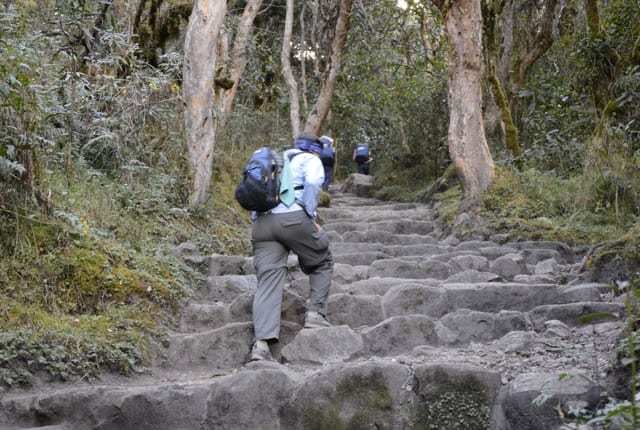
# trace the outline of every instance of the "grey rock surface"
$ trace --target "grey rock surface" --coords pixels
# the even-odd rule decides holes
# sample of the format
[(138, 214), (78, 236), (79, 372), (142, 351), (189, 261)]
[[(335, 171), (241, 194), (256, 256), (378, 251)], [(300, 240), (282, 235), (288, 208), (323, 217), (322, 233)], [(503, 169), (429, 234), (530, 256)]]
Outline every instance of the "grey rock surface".
[[(342, 186), (333, 184), (331, 207), (319, 209), (336, 260), (328, 314), (331, 328), (302, 329), (309, 285), (292, 254), (288, 261), (289, 274), (283, 299), (281, 337), (270, 349), (276, 361), (247, 362), (253, 334), (251, 306), (257, 280), (250, 256), (204, 255), (189, 241), (171, 250), (206, 277), (207, 283), (183, 307), (175, 332), (155, 352), (150, 372), (130, 377), (104, 374), (99, 380), (39, 384), (29, 389), (0, 392), (0, 430), (34, 429), (59, 430), (134, 430), (250, 429), (297, 430), (310, 428), (556, 430), (565, 424), (558, 415), (576, 407), (595, 408), (600, 393), (611, 389), (604, 382), (613, 365), (615, 345), (624, 327), (625, 306), (605, 294), (601, 284), (580, 284), (580, 255), (565, 243), (505, 240), (499, 236), (466, 240), (444, 231), (433, 219), (429, 205), (382, 202), (371, 198), (371, 177), (354, 175)], [(554, 400), (537, 404), (541, 395)], [(602, 316), (585, 324), (592, 313)]]

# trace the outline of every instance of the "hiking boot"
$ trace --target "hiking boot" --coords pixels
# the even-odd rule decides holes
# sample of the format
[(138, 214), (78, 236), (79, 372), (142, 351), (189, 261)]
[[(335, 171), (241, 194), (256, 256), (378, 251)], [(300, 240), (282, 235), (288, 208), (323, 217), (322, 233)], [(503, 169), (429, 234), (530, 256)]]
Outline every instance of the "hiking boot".
[(267, 341), (263, 340), (257, 340), (254, 344), (252, 348), (249, 361), (259, 361), (263, 360), (270, 361), (274, 361), (268, 345)]
[(319, 328), (330, 327), (331, 325), (327, 320), (324, 315), (314, 311), (308, 311), (305, 319), (304, 328)]

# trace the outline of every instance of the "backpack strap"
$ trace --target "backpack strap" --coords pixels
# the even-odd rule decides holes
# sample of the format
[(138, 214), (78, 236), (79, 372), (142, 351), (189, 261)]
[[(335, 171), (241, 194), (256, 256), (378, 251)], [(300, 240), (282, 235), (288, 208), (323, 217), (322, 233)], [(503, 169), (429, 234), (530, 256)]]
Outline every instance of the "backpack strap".
[(287, 153), (287, 157), (289, 160), (290, 161), (296, 156), (301, 154), (305, 152), (296, 148), (295, 148), (285, 151)]
[[(301, 154), (305, 152), (306, 151), (298, 150), (297, 148), (292, 151), (289, 151), (288, 155), (289, 161), (290, 162), (296, 156)], [(294, 187), (294, 190), (300, 190), (304, 189), (304, 184), (302, 184)], [(298, 202), (299, 204), (301, 203), (299, 202)]]
[(292, 174), (291, 175), (290, 163), (291, 157), (282, 157), (284, 158), (282, 170), (280, 178), (280, 183), (279, 194), (280, 202), (284, 204), (288, 207), (295, 203), (295, 197)]
[(290, 162), (296, 156), (305, 152), (299, 149), (287, 150), (286, 155), (283, 159), (282, 173), (280, 179), (280, 188), (279, 192), (280, 196), (280, 201), (288, 207), (297, 201), (294, 191), (304, 189), (304, 184), (293, 187), (293, 179), (291, 175)]

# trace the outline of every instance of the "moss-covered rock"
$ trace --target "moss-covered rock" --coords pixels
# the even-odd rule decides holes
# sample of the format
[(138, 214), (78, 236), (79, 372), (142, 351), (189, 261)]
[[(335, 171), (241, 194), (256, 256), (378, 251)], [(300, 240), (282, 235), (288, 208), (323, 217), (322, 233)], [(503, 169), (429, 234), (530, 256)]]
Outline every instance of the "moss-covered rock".
[(381, 371), (375, 370), (365, 374), (350, 374), (341, 379), (335, 386), (335, 390), (324, 389), (325, 395), (304, 405), (301, 409), (299, 420), (300, 428), (311, 430), (345, 430), (368, 429), (372, 428), (389, 429), (393, 428), (393, 401), (387, 385), (386, 379)]
[(318, 207), (329, 207), (330, 205), (331, 200), (331, 196), (328, 192), (322, 191), (321, 191), (319, 195), (318, 203)]
[(454, 429), (465, 430), (489, 430), (491, 426), (493, 403), (499, 382), (495, 376), (483, 371), (434, 365), (421, 368), (416, 370), (416, 391), (417, 401), (414, 411), (414, 428), (422, 430)]

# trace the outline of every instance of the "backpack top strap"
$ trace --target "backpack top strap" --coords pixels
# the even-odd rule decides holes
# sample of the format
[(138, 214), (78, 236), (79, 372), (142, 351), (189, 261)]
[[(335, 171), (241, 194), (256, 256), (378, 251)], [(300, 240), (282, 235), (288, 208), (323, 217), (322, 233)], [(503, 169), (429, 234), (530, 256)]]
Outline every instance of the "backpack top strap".
[(288, 154), (284, 158), (282, 171), (280, 179), (280, 187), (279, 191), (280, 201), (288, 207), (290, 207), (295, 201), (295, 195), (293, 183), (293, 179), (291, 170), (290, 166), (290, 162), (293, 157)]

